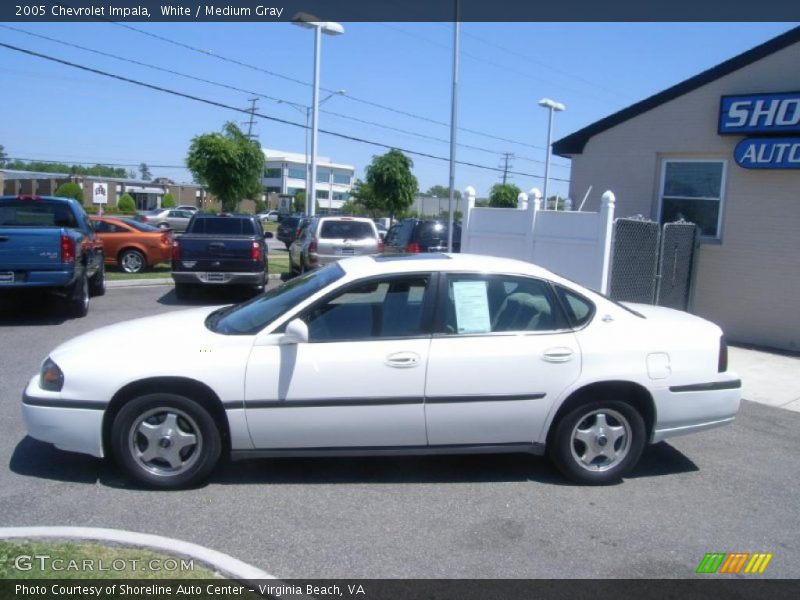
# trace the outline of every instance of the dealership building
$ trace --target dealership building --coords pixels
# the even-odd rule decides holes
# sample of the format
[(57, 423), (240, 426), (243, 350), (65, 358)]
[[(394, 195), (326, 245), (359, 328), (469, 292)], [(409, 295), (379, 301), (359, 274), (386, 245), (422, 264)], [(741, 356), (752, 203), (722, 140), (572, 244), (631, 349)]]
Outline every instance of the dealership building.
[(617, 217), (640, 215), (663, 223), (683, 218), (698, 225), (700, 237), (692, 278), (690, 311), (718, 323), (732, 341), (800, 352), (800, 126), (800, 27), (793, 30), (554, 142), (553, 152), (572, 161), (570, 197), (582, 199), (591, 188), (587, 209), (597, 210), (603, 190), (612, 190), (616, 196)]

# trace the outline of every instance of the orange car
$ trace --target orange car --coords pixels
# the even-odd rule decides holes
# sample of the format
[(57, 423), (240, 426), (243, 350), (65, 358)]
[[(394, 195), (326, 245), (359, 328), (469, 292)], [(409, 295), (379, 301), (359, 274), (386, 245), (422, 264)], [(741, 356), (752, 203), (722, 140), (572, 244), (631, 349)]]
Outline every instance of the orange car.
[(105, 252), (105, 264), (114, 265), (129, 273), (137, 273), (149, 267), (160, 263), (169, 262), (171, 257), (172, 232), (160, 229), (126, 216), (91, 216), (97, 235), (103, 243)]

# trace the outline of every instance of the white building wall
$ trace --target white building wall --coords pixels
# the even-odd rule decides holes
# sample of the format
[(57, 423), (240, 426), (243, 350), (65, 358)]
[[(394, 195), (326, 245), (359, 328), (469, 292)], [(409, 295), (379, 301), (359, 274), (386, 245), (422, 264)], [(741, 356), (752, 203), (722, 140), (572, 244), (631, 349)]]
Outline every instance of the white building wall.
[(721, 243), (703, 243), (699, 250), (691, 311), (719, 323), (732, 340), (793, 350), (800, 350), (800, 319), (796, 318), (800, 294), (800, 171), (754, 171), (741, 168), (733, 161), (733, 149), (742, 136), (721, 136), (717, 134), (720, 100), (723, 95), (800, 90), (800, 44), (795, 44), (599, 134), (589, 140), (581, 154), (572, 157), (571, 197), (581, 199), (591, 184), (593, 190), (585, 209), (597, 210), (600, 192), (613, 189), (617, 199), (617, 216), (641, 214), (658, 220), (658, 199), (662, 159), (667, 158), (711, 158), (727, 160), (727, 179), (725, 183)]

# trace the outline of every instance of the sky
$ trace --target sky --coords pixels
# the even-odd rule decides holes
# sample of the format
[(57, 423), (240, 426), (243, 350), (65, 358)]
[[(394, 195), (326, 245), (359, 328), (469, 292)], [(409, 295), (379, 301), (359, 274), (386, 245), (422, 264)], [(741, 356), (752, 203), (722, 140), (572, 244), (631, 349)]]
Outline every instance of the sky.
[[(481, 198), (501, 179), (505, 153), (512, 153), (510, 181), (525, 191), (542, 187), (547, 138), (548, 111), (537, 104), (545, 96), (565, 104), (566, 110), (554, 115), (554, 141), (793, 28), (791, 23), (462, 23), (459, 73), (457, 160), (474, 164), (456, 166), (456, 188), (474, 187)], [(25, 23), (0, 25), (0, 42), (244, 110), (256, 93), (259, 114), (304, 124), (305, 111), (287, 104), (310, 105), (313, 67), (313, 33), (289, 23)], [(146, 161), (153, 175), (188, 183), (193, 177), (182, 165), (193, 136), (220, 129), (227, 120), (245, 127), (248, 115), (114, 79), (0, 47), (0, 141), (9, 157), (44, 160), (129, 165), (129, 170)], [(446, 160), (410, 154), (421, 191), (448, 183), (453, 31), (452, 23), (343, 23), (345, 35), (322, 38), (320, 86), (329, 90), (346, 90), (322, 104), (319, 128)], [(317, 154), (355, 167), (358, 178), (374, 157), (388, 148), (320, 133)], [(304, 153), (304, 129), (257, 117), (254, 129), (263, 147)], [(568, 159), (552, 157), (550, 192), (567, 195), (570, 170)], [(174, 72), (119, 60), (99, 53), (109, 54)], [(214, 81), (217, 85), (190, 79), (182, 75)], [(81, 46), (96, 52), (63, 45), (59, 41)]]

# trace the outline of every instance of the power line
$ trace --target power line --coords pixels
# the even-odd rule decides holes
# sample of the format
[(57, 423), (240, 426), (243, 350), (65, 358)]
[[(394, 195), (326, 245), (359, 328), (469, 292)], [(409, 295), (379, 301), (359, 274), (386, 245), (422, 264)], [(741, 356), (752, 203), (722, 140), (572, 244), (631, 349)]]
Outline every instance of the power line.
[[(241, 113), (247, 113), (247, 110), (217, 101), (208, 99), (148, 83), (61, 59), (1, 42), (0, 46), (19, 52), (82, 70), (176, 96)], [(409, 154), (448, 162), (449, 158), (400, 147), (328, 130), (319, 129), (319, 133), (387, 149), (396, 149)], [(306, 125), (284, 119), (259, 113), (254, 113), (257, 117), (305, 129)], [(500, 171), (498, 168), (465, 161), (454, 161), (458, 164), (491, 171)], [(542, 179), (542, 175), (513, 171), (509, 171), (509, 173), (535, 178)], [(550, 178), (556, 181), (568, 182), (568, 179)]]
[[(0, 23), (0, 27), (30, 36), (124, 62), (136, 65), (222, 88), (263, 98), (281, 104), (293, 104), (288, 100), (224, 83), (184, 73), (167, 68), (120, 56), (66, 41)], [(434, 136), (407, 130), (376, 122), (328, 110), (320, 109), (320, 112), (341, 118), (428, 140), (449, 144), (449, 140)], [(464, 143), (457, 143), (458, 146), (502, 157), (502, 152)], [(518, 159), (538, 164), (545, 164), (542, 160), (535, 159), (519, 156)], [(570, 168), (568, 164), (552, 163), (550, 165), (562, 168)]]
[[(105, 20), (110, 23), (173, 45), (180, 47), (233, 64), (308, 87), (312, 87), (311, 83), (232, 58), (217, 54), (143, 30), (121, 22)], [(385, 105), (348, 94), (343, 98), (363, 104), (437, 125), (449, 127), (448, 123)], [(514, 140), (464, 127), (459, 127), (460, 130), (487, 138), (541, 150), (543, 147), (518, 140)], [(336, 90), (320, 87), (323, 91), (336, 94)]]

